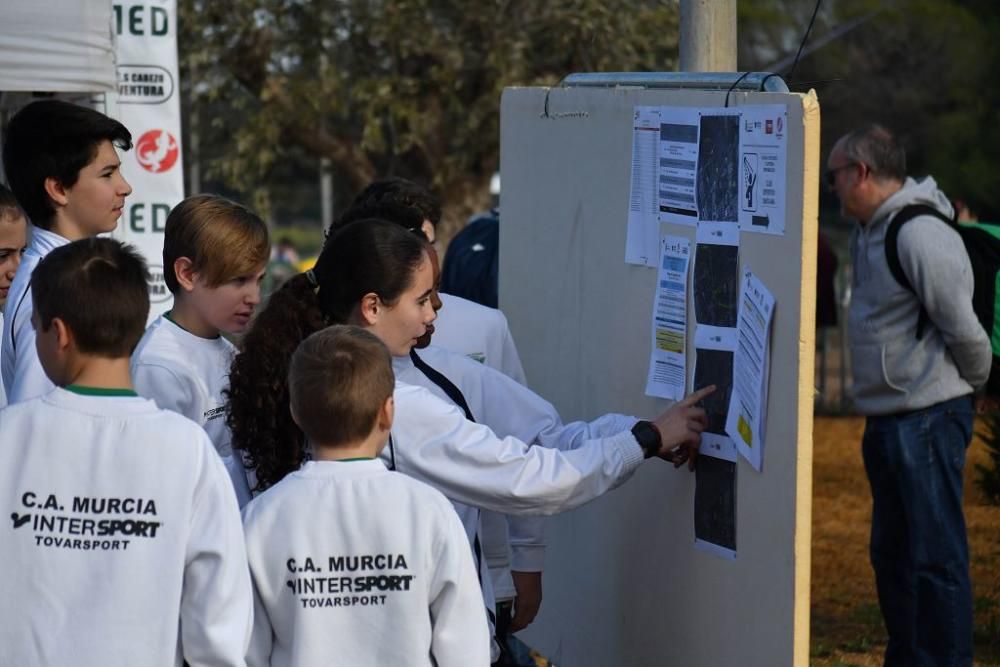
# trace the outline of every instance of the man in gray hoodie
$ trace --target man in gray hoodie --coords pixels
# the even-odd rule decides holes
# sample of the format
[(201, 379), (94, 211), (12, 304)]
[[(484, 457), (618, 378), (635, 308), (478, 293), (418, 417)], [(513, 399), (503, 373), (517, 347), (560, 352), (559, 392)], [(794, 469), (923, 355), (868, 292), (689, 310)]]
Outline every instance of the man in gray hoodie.
[[(890, 272), (885, 253), (885, 234), (895, 214), (909, 204), (928, 204), (950, 217), (954, 210), (931, 176), (918, 181), (906, 176), (905, 152), (893, 135), (882, 126), (868, 125), (846, 135), (838, 141), (828, 157), (826, 179), (839, 198), (843, 214), (859, 221), (852, 238), (853, 285), (849, 322), (854, 401), (859, 411), (868, 417), (861, 447), (873, 498), (870, 555), (889, 640), (885, 655), (885, 665), (972, 665), (972, 603), (967, 536), (962, 506), (962, 478), (966, 449), (971, 439), (974, 410), (972, 392), (987, 381), (991, 363), (991, 345), (972, 308), (973, 274), (961, 237), (944, 221), (926, 214), (901, 225), (896, 242), (901, 266), (914, 291), (902, 287)], [(922, 308), (930, 319), (918, 336), (917, 322)]]

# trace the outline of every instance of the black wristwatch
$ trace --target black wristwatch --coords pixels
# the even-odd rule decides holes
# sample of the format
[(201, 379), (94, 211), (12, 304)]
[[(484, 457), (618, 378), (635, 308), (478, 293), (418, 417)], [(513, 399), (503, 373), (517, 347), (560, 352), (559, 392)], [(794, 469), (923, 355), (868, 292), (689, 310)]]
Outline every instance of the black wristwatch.
[(661, 435), (657, 427), (652, 423), (648, 421), (639, 421), (633, 427), (631, 431), (644, 452), (645, 458), (649, 458), (655, 456), (659, 453), (662, 446), (662, 442)]

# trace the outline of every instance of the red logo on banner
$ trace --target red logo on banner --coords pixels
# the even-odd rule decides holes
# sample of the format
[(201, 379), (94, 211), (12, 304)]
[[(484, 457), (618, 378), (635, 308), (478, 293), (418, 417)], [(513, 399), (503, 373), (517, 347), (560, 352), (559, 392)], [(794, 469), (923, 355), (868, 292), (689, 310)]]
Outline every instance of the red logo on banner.
[(176, 163), (179, 156), (179, 147), (175, 137), (165, 130), (156, 129), (144, 133), (138, 140), (136, 144), (136, 156), (139, 163), (144, 169), (153, 173), (161, 173), (167, 171)]
[(765, 133), (768, 134), (772, 134), (773, 132), (773, 123), (772, 119), (766, 119), (765, 122)]

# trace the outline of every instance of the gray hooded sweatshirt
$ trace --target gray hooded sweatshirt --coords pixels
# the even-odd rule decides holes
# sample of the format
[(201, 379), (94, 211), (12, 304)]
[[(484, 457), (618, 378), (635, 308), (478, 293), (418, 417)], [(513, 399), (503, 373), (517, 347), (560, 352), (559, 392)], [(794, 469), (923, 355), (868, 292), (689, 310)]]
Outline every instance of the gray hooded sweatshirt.
[[(950, 217), (954, 212), (946, 196), (938, 189), (932, 177), (918, 182), (908, 177), (902, 188), (882, 203), (866, 226), (859, 225), (852, 236), (853, 290), (849, 314), (849, 329), (853, 378), (853, 396), (857, 410), (866, 415), (885, 415), (923, 408), (970, 393), (988, 380), (992, 356), (989, 339), (979, 322), (971, 305), (974, 283), (971, 266), (961, 238), (949, 225), (931, 216), (918, 216), (903, 226), (897, 238), (901, 266), (918, 296), (899, 285), (889, 270), (885, 253), (885, 237), (890, 221), (900, 209), (911, 204), (929, 204)], [(922, 302), (931, 320), (919, 341), (915, 335)]]

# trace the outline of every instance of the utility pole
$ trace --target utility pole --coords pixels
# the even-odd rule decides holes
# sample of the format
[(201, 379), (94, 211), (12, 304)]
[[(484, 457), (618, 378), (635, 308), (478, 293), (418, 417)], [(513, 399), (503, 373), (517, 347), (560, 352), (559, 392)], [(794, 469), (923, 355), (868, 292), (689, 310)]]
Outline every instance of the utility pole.
[(680, 0), (680, 57), (679, 70), (686, 72), (735, 72), (737, 68), (737, 0)]
[[(319, 182), (321, 205), (321, 223), (325, 233), (332, 227), (334, 212), (334, 198), (333, 165), (332, 160), (327, 157), (321, 157), (319, 161)], [(319, 58), (321, 82), (325, 83), (325, 78), (328, 74), (329, 68), (329, 60), (326, 53), (321, 53)], [(321, 121), (325, 130), (325, 120)]]
[(321, 221), (324, 231), (329, 230), (332, 224), (334, 215), (334, 198), (332, 164), (332, 160), (326, 157), (320, 158), (319, 173), (321, 208)]

